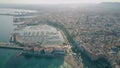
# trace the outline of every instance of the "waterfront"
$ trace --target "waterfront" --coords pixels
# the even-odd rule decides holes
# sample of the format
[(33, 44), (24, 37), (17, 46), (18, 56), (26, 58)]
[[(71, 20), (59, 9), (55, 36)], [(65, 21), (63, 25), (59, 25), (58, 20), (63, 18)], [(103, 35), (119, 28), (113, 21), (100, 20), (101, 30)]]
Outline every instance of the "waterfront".
[[(0, 68), (10, 68), (8, 67), (15, 68), (23, 68), (21, 67), (28, 68), (34, 68), (32, 67), (37, 68), (41, 67), (44, 68), (59, 68), (66, 67), (66, 66), (70, 68), (71, 68), (70, 65), (67, 64), (64, 60), (64, 58), (36, 58), (32, 57), (30, 58), (22, 56), (15, 56), (20, 52), (22, 51), (18, 50), (4, 49), (0, 48)], [(1, 31), (0, 36), (0, 42), (9, 42), (9, 37), (11, 33), (12, 32), (13, 32), (15, 27), (17, 26), (13, 25), (13, 18), (12, 16), (8, 16), (0, 15), (0, 22), (1, 20), (0, 27), (0, 33)]]
[(70, 66), (66, 63), (65, 63), (63, 58), (46, 58), (48, 59), (44, 58), (37, 58), (31, 57), (27, 58), (29, 57), (19, 56), (17, 58), (16, 54), (20, 52), (22, 50), (16, 50), (4, 49), (0, 49), (0, 61), (1, 59), (0, 64), (0, 68), (11, 68), (9, 67), (14, 68), (40, 68), (38, 67), (47, 68), (61, 68), (63, 65), (63, 67), (68, 66), (70, 68)]
[[(35, 67), (36, 68), (42, 67), (42, 68), (65, 68), (66, 67), (66, 68), (70, 68), (69, 66), (71, 65), (66, 65), (66, 63), (65, 63), (64, 59), (61, 60), (61, 59), (58, 58), (50, 59), (49, 58), (34, 58), (34, 57), (29, 58), (27, 57), (26, 59), (25, 57), (22, 56), (16, 56), (20, 52), (18, 50), (15, 50), (15, 53), (14, 50), (11, 51), (11, 50), (9, 51), (9, 49), (7, 49), (7, 50), (3, 49), (0, 52), (5, 53), (5, 54), (1, 55), (1, 58), (2, 56), (6, 56), (6, 57), (3, 57), (3, 59), (6, 59), (5, 61), (4, 60), (1, 61), (2, 64), (1, 64), (1, 68), (8, 68), (11, 67), (11, 68), (21, 68), (21, 67), (25, 67), (26, 68), (28, 67), (28, 68), (34, 68)], [(67, 58), (66, 60), (68, 60), (68, 62), (72, 59), (75, 61), (75, 63), (78, 61), (79, 61), (80, 66), (84, 65), (84, 67), (80, 67), (80, 68), (87, 68), (88, 66), (89, 68), (101, 68), (101, 67), (105, 68), (106, 66), (103, 65), (103, 64), (99, 64), (103, 62), (97, 63), (96, 62), (89, 61), (88, 57), (82, 56), (83, 54), (79, 55), (78, 57), (75, 56), (71, 58), (72, 54), (71, 54), (71, 56), (69, 55), (68, 56), (70, 59)], [(72, 45), (72, 46), (76, 46), (77, 44), (75, 44), (75, 42), (73, 42), (73, 38), (69, 35), (69, 32), (67, 32), (67, 30), (65, 28), (63, 28), (64, 27), (57, 24), (53, 24), (54, 27), (56, 26), (56, 28), (60, 28), (64, 32), (65, 36), (68, 36), (67, 39), (70, 42), (70, 45)], [(5, 30), (6, 32), (8, 32), (8, 34), (7, 34), (9, 36), (9, 35), (13, 30), (12, 30), (14, 26), (12, 25), (14, 23), (12, 22), (12, 18), (10, 19), (11, 20), (11, 24), (10, 21), (6, 20), (7, 18), (1, 19), (4, 20), (5, 22), (7, 23), (8, 26), (10, 25), (8, 23), (10, 23), (11, 26), (10, 28), (6, 27), (6, 24), (4, 24), (4, 26), (2, 26), (3, 28), (7, 29)], [(1, 38), (1, 41), (3, 41), (4, 42), (5, 41), (5, 42), (9, 42), (7, 41), (10, 38), (6, 36), (5, 37), (7, 37), (6, 40), (3, 41), (3, 39)], [(3, 35), (1, 35), (1, 37), (4, 37), (4, 34)], [(2, 28), (1, 31), (5, 31)], [(73, 64), (74, 62), (72, 62), (71, 66), (72, 64), (75, 65), (75, 64)], [(8, 29), (10, 29), (11, 28), (11, 31), (9, 30)], [(74, 60), (74, 58), (78, 58)], [(74, 50), (77, 50), (77, 49), (74, 49)], [(9, 52), (10, 52), (10, 55), (9, 55)], [(74, 67), (74, 68), (77, 68), (77, 67)], [(66, 65), (65, 67), (63, 66)], [(8, 31), (6, 31), (6, 30), (8, 30)], [(5, 21), (8, 21), (8, 22)], [(71, 50), (72, 53), (72, 50)], [(81, 58), (81, 57), (83, 57)], [(52, 62), (53, 61), (53, 63)], [(2, 23), (1, 23), (2, 24)], [(52, 25), (52, 24), (51, 24)], [(9, 31), (9, 32), (8, 31)], [(13, 51), (13, 52), (12, 51)], [(79, 52), (79, 51), (78, 51)], [(73, 52), (74, 53), (74, 52)], [(79, 53), (78, 53), (79, 54)], [(8, 55), (9, 55), (9, 56)], [(8, 59), (8, 60), (7, 60)], [(44, 60), (44, 61), (43, 60)], [(104, 62), (104, 61), (103, 61)], [(17, 62), (17, 63), (16, 63)], [(58, 64), (57, 64), (58, 63)], [(70, 64), (70, 63), (69, 63)], [(91, 64), (90, 63), (91, 63)], [(96, 63), (96, 64), (95, 63)], [(105, 63), (106, 64), (106, 63)], [(107, 64), (108, 65), (108, 64)], [(62, 66), (62, 67), (61, 67)], [(67, 67), (66, 66), (67, 66)], [(78, 68), (79, 68), (79, 67)]]

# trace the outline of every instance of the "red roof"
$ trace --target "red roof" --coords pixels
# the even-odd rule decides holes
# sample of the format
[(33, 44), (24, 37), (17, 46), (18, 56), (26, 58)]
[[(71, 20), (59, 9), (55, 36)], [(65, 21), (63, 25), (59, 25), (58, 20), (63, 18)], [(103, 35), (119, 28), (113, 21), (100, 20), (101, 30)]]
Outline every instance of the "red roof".
[(44, 50), (48, 52), (51, 52), (55, 50), (52, 48), (45, 48)]

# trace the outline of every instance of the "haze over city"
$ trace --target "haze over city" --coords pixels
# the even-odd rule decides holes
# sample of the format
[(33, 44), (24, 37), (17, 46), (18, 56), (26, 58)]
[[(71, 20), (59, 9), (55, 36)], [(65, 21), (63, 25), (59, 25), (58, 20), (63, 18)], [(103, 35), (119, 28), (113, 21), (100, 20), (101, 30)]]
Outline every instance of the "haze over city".
[(0, 0), (0, 68), (120, 68), (120, 6), (120, 0)]

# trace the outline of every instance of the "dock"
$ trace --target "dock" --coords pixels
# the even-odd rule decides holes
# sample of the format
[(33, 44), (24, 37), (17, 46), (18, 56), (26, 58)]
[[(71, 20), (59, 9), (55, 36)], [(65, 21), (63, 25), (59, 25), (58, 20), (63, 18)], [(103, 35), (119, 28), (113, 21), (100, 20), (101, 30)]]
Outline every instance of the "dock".
[(21, 47), (19, 46), (6, 43), (4, 43), (0, 42), (0, 48), (8, 49), (12, 49), (23, 50), (24, 48), (25, 47)]

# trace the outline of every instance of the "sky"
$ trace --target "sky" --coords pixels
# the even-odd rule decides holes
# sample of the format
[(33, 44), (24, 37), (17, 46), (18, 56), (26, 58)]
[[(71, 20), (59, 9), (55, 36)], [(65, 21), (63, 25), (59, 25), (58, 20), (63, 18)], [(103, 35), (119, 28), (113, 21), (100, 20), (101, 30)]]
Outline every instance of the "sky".
[(0, 3), (7, 4), (59, 4), (63, 3), (63, 4), (76, 3), (94, 3), (107, 2), (120, 2), (120, 0), (0, 0)]

